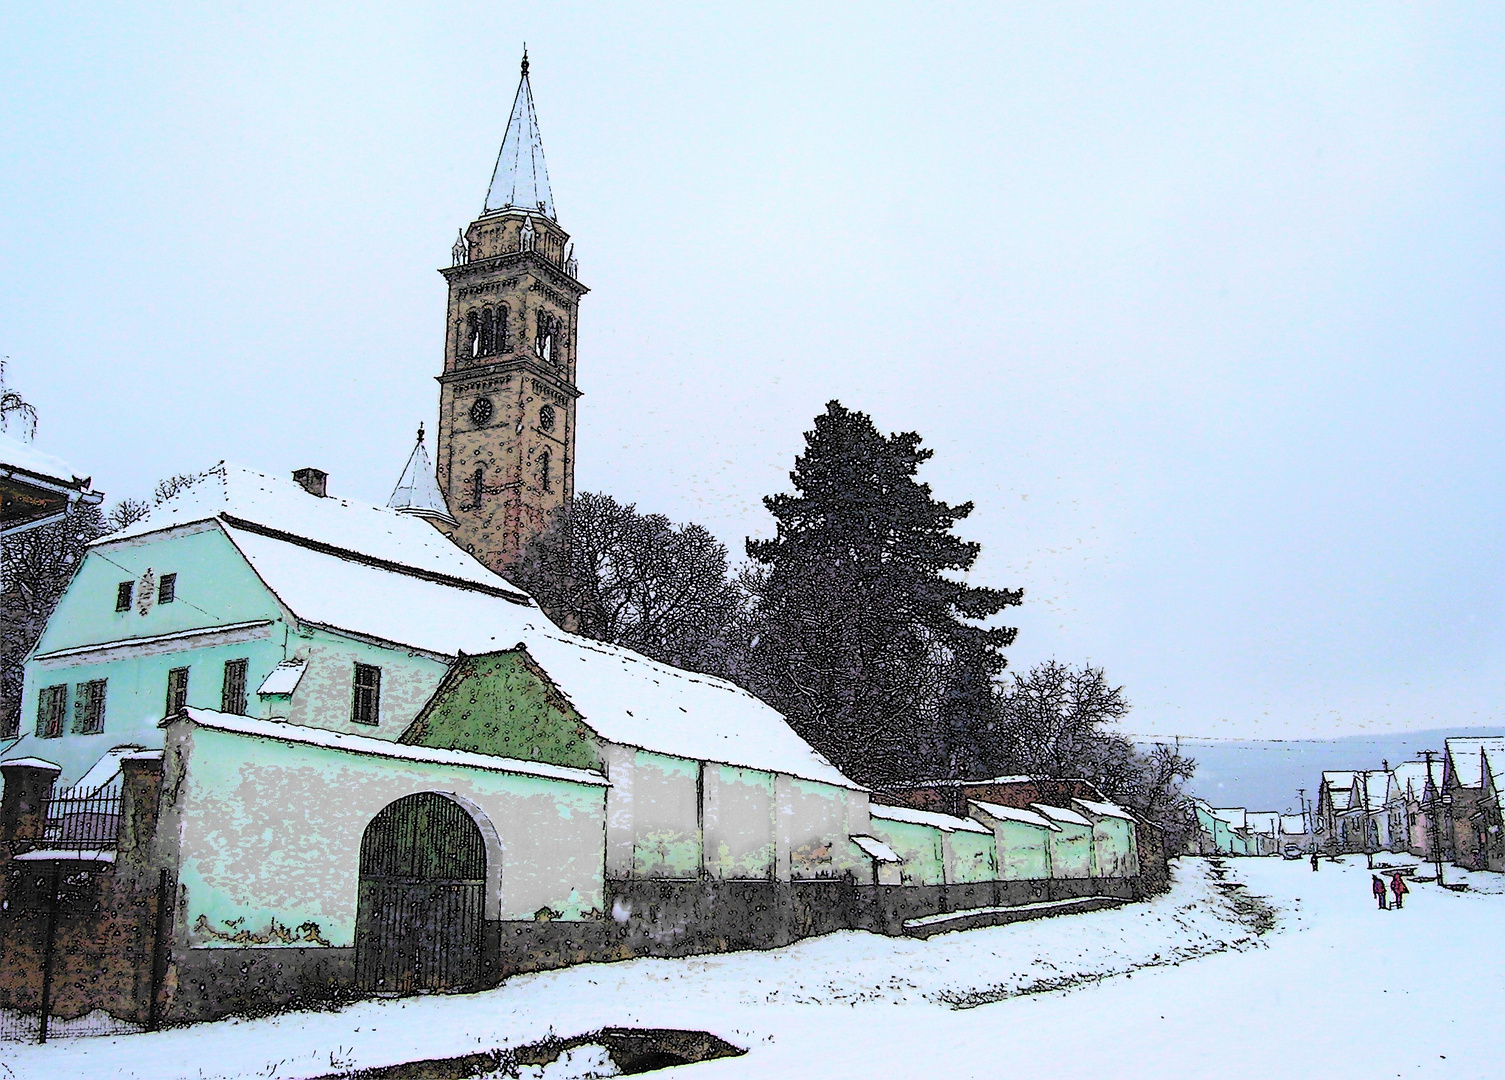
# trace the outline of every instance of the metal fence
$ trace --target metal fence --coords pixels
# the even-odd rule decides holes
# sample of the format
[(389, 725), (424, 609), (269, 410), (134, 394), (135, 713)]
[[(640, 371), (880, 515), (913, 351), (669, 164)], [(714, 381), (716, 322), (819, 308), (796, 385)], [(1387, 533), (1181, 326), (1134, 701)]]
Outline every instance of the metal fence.
[(105, 850), (116, 848), (122, 801), (122, 790), (118, 783), (90, 792), (72, 788), (44, 800), (42, 828), (38, 846), (50, 849), (79, 850)]

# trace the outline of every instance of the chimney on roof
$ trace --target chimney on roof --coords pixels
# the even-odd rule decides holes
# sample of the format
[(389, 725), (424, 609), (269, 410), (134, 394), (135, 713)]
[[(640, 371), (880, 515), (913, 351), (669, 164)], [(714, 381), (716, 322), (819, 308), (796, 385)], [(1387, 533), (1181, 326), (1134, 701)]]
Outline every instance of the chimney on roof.
[(1386, 772), (1386, 773), (1390, 772), (1388, 761), (1387, 759), (1382, 759), (1382, 771)]
[(321, 498), (326, 497), (328, 475), (325, 471), (310, 467), (306, 467), (293, 472), (292, 476), (295, 482), (304, 488), (310, 494)]

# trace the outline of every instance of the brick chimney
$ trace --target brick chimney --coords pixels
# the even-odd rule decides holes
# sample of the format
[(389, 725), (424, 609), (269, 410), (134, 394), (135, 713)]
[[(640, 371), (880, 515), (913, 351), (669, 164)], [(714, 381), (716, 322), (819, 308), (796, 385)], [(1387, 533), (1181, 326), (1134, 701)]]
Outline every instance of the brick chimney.
[(328, 475), (325, 471), (310, 467), (306, 467), (292, 472), (293, 479), (309, 493), (320, 498), (327, 497), (327, 483)]

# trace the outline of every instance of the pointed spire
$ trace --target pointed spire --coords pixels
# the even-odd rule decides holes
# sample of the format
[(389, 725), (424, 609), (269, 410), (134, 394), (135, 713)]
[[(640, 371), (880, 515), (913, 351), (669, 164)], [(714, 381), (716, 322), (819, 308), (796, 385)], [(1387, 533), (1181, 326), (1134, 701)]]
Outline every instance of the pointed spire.
[(388, 503), (388, 508), (427, 519), (440, 521), (452, 525), (456, 523), (449, 510), (435, 478), (435, 474), (424, 444), (424, 428), (420, 423), (414, 449)]
[(552, 221), (556, 218), (528, 76), (529, 64), (525, 47), (521, 67), (520, 81), (484, 207), (485, 211), (518, 208), (541, 213)]

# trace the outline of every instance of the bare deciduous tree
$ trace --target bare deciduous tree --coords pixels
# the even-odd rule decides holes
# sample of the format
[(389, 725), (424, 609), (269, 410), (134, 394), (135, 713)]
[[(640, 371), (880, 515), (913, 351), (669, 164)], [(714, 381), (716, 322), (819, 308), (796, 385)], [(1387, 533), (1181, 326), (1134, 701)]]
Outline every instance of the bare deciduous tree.
[(622, 504), (607, 494), (581, 492), (527, 548), (510, 576), (531, 593), (550, 617), (588, 637), (629, 647), (657, 660), (695, 670), (722, 673), (728, 628), (736, 624), (743, 606), (743, 593), (728, 575), (727, 549), (699, 524), (674, 525), (664, 515), (639, 513), (633, 504)]

